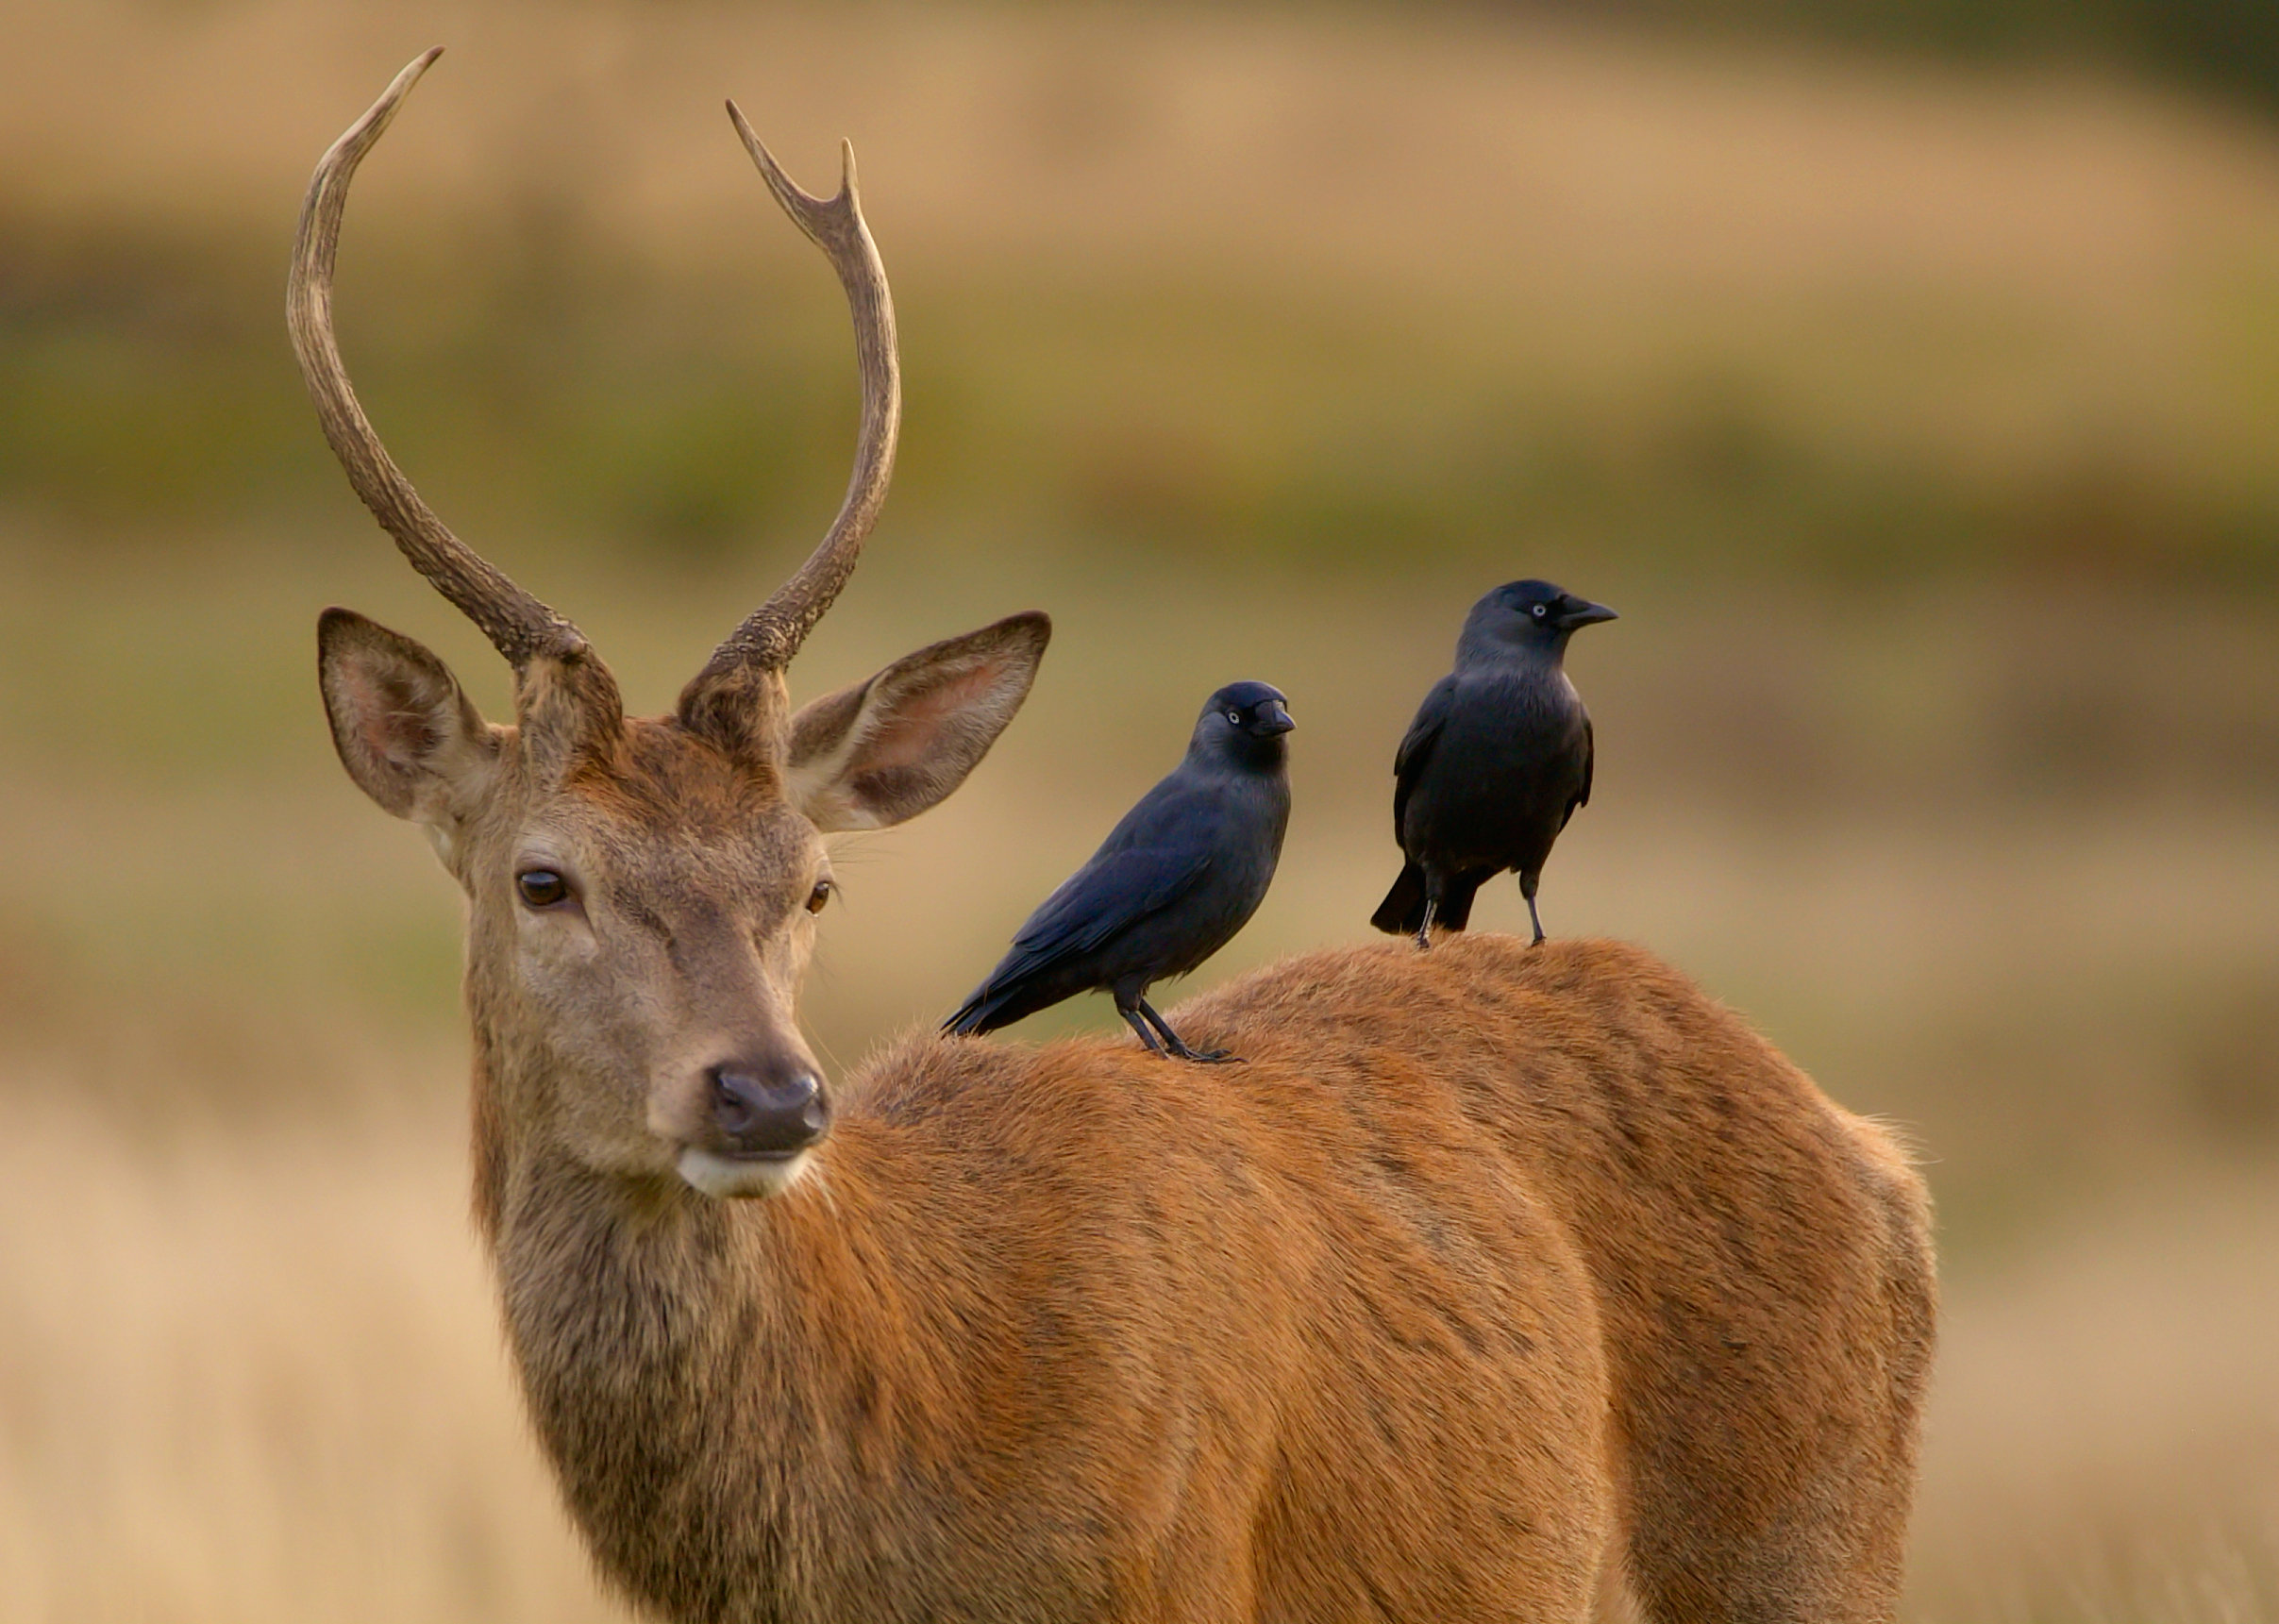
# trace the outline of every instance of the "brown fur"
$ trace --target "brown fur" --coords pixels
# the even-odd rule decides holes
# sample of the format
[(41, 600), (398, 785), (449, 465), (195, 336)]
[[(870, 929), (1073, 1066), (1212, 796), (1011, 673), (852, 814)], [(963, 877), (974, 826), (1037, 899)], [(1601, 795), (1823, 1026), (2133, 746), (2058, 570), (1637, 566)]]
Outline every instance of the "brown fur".
[(545, 1447), (607, 1572), (672, 1618), (1569, 1619), (1585, 1616), (1604, 1563), (1622, 1560), (1655, 1619), (1887, 1618), (1896, 1589), (1932, 1312), (1921, 1188), (1881, 1133), (1839, 1111), (1723, 1011), (1641, 952), (1607, 943), (1519, 944), (1479, 934), (1421, 956), (1398, 946), (1324, 953), (1264, 970), (1181, 1009), (1180, 1020), (1251, 1063), (1207, 1073), (1096, 1040), (1031, 1050), (925, 1036), (901, 1044), (850, 1081), (840, 1125), (810, 1182), (763, 1204), (598, 1180), (561, 1162), (532, 1170), (494, 1232), (512, 1342)]
[[(382, 803), (426, 824), (471, 898), (468, 995), (477, 1038), (476, 1209), (497, 1264), (511, 1343), (542, 1442), (606, 1575), (674, 1620), (1576, 1620), (1625, 1586), (1651, 1620), (1878, 1620), (1893, 1609), (1934, 1321), (1923, 1187), (1885, 1132), (1841, 1111), (1734, 1016), (1637, 948), (1482, 935), (1323, 952), (1256, 972), (1181, 1008), (1180, 1030), (1248, 1057), (1233, 1068), (1171, 1064), (1118, 1039), (1024, 1047), (925, 1035), (896, 1046), (837, 1087), (832, 1132), (768, 1199), (717, 1200), (675, 1170), (704, 1130), (697, 1078), (712, 1056), (801, 1044), (792, 1010), (813, 928), (801, 902), (828, 858), (790, 794), (838, 809), (877, 764), (856, 735), (899, 762), (947, 750), (953, 783), (1009, 714), (1042, 643), (1010, 633), (950, 640), (944, 673), (864, 686), (913, 696), (856, 724), (842, 693), (792, 718), (783, 773), (670, 720), (623, 722), (602, 746), (589, 719), (484, 728), (431, 655), (351, 615), (327, 620), (325, 685), (345, 763)], [(577, 879), (580, 914), (520, 911), (511, 887), (532, 851)], [(972, 694), (998, 695), (977, 748)], [(979, 680), (975, 649), (1020, 668)]]
[[(431, 652), (345, 610), (320, 621), (320, 683), (344, 767), (383, 809), (421, 825), (470, 901), (466, 994), (476, 1038), (475, 1214), (495, 1260), (516, 1368), (570, 1508), (610, 1580), (664, 1617), (779, 1624), (1198, 1624), (1578, 1620), (1626, 1589), (1655, 1623), (1886, 1620), (1896, 1595), (1935, 1307), (1923, 1190), (1886, 1135), (1839, 1110), (1738, 1021), (1636, 948), (1485, 937), (1325, 952), (1259, 971), (1173, 1013), (1190, 1042), (1248, 1056), (1235, 1067), (1183, 1066), (1103, 1039), (1032, 1049), (923, 1035), (828, 1089), (797, 1029), (796, 996), (830, 882), (823, 834), (901, 822), (955, 790), (1020, 707), (1049, 635), (1034, 613), (933, 645), (794, 713), (782, 666), (843, 582), (884, 490), (898, 410), (885, 281), (846, 185), (829, 204), (797, 193), (737, 120), (776, 195), (839, 265), (857, 319), (866, 424), (847, 502), (815, 558), (718, 650), (670, 717), (628, 721), (610, 672), (571, 627), (451, 537), (377, 446), (330, 342), (330, 263), (348, 176), (434, 53), (412, 64), (318, 166), (288, 297), (297, 354), (350, 479), (418, 567), (488, 632), (516, 668), (515, 727), (487, 725)], [(738, 1087), (797, 1088), (797, 1135), (742, 1138)]]

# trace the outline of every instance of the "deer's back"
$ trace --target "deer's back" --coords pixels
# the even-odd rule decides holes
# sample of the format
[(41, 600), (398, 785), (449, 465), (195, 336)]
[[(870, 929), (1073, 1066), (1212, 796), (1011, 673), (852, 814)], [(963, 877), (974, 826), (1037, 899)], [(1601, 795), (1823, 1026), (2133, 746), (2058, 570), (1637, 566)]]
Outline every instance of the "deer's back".
[(1925, 1188), (1888, 1132), (1842, 1110), (1740, 1019), (1642, 949), (1585, 939), (1529, 946), (1512, 936), (1466, 933), (1419, 955), (1398, 945), (1315, 956), (1232, 985), (1183, 1014), (1211, 1044), (1249, 1039), (1256, 1052), (1333, 1094), (1392, 1143), (1419, 1118), (1449, 1125), (1450, 1140), (1525, 1190), (1584, 1262), (1605, 1359), (1614, 1480), (1633, 1571), (1657, 1575), (1668, 1616), (1878, 1616), (1897, 1586), (1919, 1418), (1934, 1340), (1935, 1295)]
[(1913, 1416), (1889, 1417), (1893, 1369), (1928, 1352), (1929, 1311), (1919, 1185), (1881, 1133), (1841, 1112), (1740, 1022), (1647, 954), (1605, 942), (1521, 943), (1485, 934), (1309, 955), (1255, 972), (1181, 1007), (1181, 1030), (1246, 1057), (1241, 1066), (1185, 1067), (1093, 1039), (1037, 1048), (920, 1040), (887, 1057), (857, 1087), (845, 1146), (881, 1175), (856, 1197), (917, 1245), (927, 1311), (980, 1334), (990, 1373), (953, 1448), (1036, 1462), (1055, 1407), (1083, 1417), (1081, 1448), (1001, 1491), (1058, 1515), (1111, 1526), (1172, 1616), (1560, 1616), (1580, 1610), (1619, 1538), (1667, 1543), (1681, 1559), (1790, 1515), (1820, 1427), (1877, 1433), (1878, 1471), (1911, 1476)]

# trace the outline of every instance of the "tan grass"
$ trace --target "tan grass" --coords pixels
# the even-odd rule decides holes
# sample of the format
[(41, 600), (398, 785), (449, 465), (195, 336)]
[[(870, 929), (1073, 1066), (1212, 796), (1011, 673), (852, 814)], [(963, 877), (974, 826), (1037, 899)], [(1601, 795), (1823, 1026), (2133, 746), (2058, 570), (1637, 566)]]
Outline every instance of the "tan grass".
[(2146, 1187), (2120, 1196), (2069, 1237), (1999, 1269), (1965, 1276), (1950, 1293), (1916, 1533), (1915, 1595), (1924, 1617), (2015, 1617), (2019, 1602), (2038, 1598), (2041, 1616), (2228, 1621), (2271, 1618), (2279, 1605), (2279, 1186), (2214, 1178), (2190, 1188)]
[[(25, 1624), (281, 1624), (287, 1620), (564, 1620), (622, 1616), (595, 1592), (520, 1423), (463, 1203), (456, 1115), (437, 1111), (303, 1130), (153, 1137), (68, 1099), (71, 1078), (8, 1076), (12, 1125), (0, 1149), (0, 1614)], [(1919, 1618), (2052, 1616), (2226, 1621), (2262, 1617), (2279, 1551), (2279, 1374), (2268, 1353), (2279, 1326), (2279, 1285), (2268, 1262), (2279, 1233), (2279, 1184), (2153, 1191), (2010, 1265), (1952, 1281), (1915, 1556)]]
[(0, 1152), (0, 1614), (28, 1623), (605, 1618), (515, 1413), (480, 1266), (467, 1229), (456, 1136), (432, 1113), (414, 1125), (332, 1120), (320, 1130), (149, 1139), (69, 1101), (73, 1078), (13, 1075), (8, 1092), (25, 1106)]
[(1465, 14), (1310, 20), (1173, 8), (743, 7), (349, 5), (249, 0), (180, 8), (100, 0), (70, 8), (13, 0), (4, 8), (14, 47), (0, 65), (0, 192), (73, 213), (273, 213), (301, 188), (315, 154), (422, 43), (453, 48), (368, 183), (376, 208), (495, 202), (529, 189), (561, 191), (612, 229), (669, 256), (747, 239), (753, 184), (718, 115), (718, 97), (738, 94), (800, 173), (825, 179), (835, 133), (857, 138), (875, 175), (875, 209), (902, 255), (1205, 258), (1497, 286), (1733, 278), (1778, 296), (1840, 278), (1909, 286), (1987, 283), (2094, 310), (2160, 289), (2214, 240), (2252, 241), (2279, 229), (2279, 155), (2253, 129), (2094, 82), (1990, 78), (1975, 83), (1821, 59), (1716, 53)]
[[(12, 691), (0, 754), (0, 1617), (72, 1623), (608, 1617), (520, 1425), (464, 1204), (463, 1043), (451, 988), (457, 901), (414, 834), (360, 801), (329, 760), (307, 671), (307, 617), (323, 595), (364, 603), (444, 644), (495, 710), (496, 662), (377, 546), (322, 567), (262, 549), (98, 579), (12, 552), (1, 599)], [(1951, 769), (1955, 739), (1874, 732), (1869, 710), (1846, 708), (1857, 747), (1897, 754), (1873, 798), (1734, 799), (1701, 750), (1647, 746), (1723, 668), (1651, 652), (1681, 633), (1675, 610), (1628, 598), (1629, 617), (1574, 658), (1609, 749), (1600, 795), (1563, 841), (1543, 897), (1552, 927), (1646, 940), (1746, 1009), (1850, 1104), (1893, 1115), (1926, 1149), (1951, 1220), (1948, 1330), (1918, 1547), (1918, 1618), (2228, 1620), (2269, 1616), (2279, 1414), (2271, 1247), (2279, 1233), (2269, 1121), (2243, 1144), (2200, 1097), (2216, 1063), (2261, 1100), (2271, 965), (2279, 963), (2279, 851), (2254, 808), (2209, 800), (2011, 801)], [(852, 844), (809, 994), (809, 1019), (836, 1064), (852, 1064), (882, 1033), (943, 1011), (990, 962), (1019, 917), (1175, 752), (1198, 694), (1228, 676), (1267, 674), (1294, 695), (1299, 809), (1280, 883), (1250, 930), (1198, 980), (1355, 934), (1390, 868), (1384, 760), (1410, 701), (1445, 657), (1450, 587), (1287, 590), (1273, 612), (1166, 629), (1114, 579), (1022, 581), (1062, 616), (1063, 634), (1029, 710), (960, 795), (907, 829)], [(798, 676), (808, 693), (1009, 604), (997, 579), (950, 585), (884, 571), (858, 587)], [(661, 704), (718, 616), (710, 597), (586, 584), (571, 595), (642, 705)], [(1845, 661), (1916, 659), (1913, 622), (1818, 610), (1842, 661), (1785, 647), (1793, 680), (1842, 695)], [(1036, 1021), (1038, 1030), (1111, 1021), (1092, 999)], [(1516, 887), (1483, 898), (1483, 926), (1518, 924)], [(2221, 620), (2178, 624), (2179, 647), (2222, 643)], [(1933, 794), (1892, 793), (1936, 768)]]
[[(453, 50), (359, 191), (360, 230), (442, 260), (484, 253), (550, 209), (690, 289), (795, 262), (716, 108), (734, 92), (802, 177), (827, 175), (831, 134), (854, 136), (900, 285), (1014, 303), (1040, 287), (1099, 302), (1098, 389), (1270, 424), (1280, 399), (1195, 402), (1179, 349), (1116, 313), (1148, 286), (1335, 301), (1417, 355), (1420, 378), (1562, 366), (1588, 392), (1652, 391), (1701, 357), (1739, 356), (1837, 441), (1930, 440), (2008, 478), (2105, 445), (2268, 473), (2279, 237), (2279, 149), (2268, 132), (2092, 81), (1949, 80), (1823, 59), (1697, 53), (1498, 19), (1075, 8), (208, 4), (0, 2), (0, 210), (42, 230), (209, 229), (281, 244), (312, 158), (406, 58), (437, 39)], [(1644, 939), (1749, 1011), (1850, 1104), (1897, 1116), (1932, 1154), (1954, 1269), (1919, 1539), (1915, 1617), (2223, 1620), (2276, 1616), (2279, 1067), (2279, 849), (2270, 836), (2274, 629), (2267, 608), (2132, 594), (2086, 609), (2019, 587), (1879, 604), (1577, 582), (1627, 611), (1576, 663), (1607, 745), (1597, 799), (1563, 843), (1543, 897), (1551, 927)], [(0, 1616), (52, 1621), (605, 1618), (515, 1415), (462, 1194), (454, 899), (414, 837), (358, 800), (328, 758), (307, 666), (316, 607), (350, 601), (443, 647), (494, 712), (504, 685), (488, 652), (410, 579), (344, 497), (331, 555), (242, 533), (138, 555), (0, 526)], [(1029, 712), (964, 792), (919, 825), (851, 845), (810, 993), (810, 1022), (838, 1064), (962, 994), (1019, 918), (1174, 754), (1199, 695), (1229, 677), (1267, 676), (1294, 695), (1299, 806), (1282, 881), (1252, 929), (1198, 980), (1354, 933), (1389, 872), (1385, 762), (1476, 581), (1221, 579), (1210, 557), (1047, 559), (963, 538), (927, 572), (895, 521), (797, 676), (811, 693), (961, 626), (1041, 602), (1062, 629)], [(682, 580), (520, 554), (507, 561), (585, 624), (644, 709), (660, 707), (776, 559)], [(1224, 590), (1168, 616), (1152, 571)], [(1517, 924), (1515, 889), (1483, 899), (1483, 925)], [(1035, 1023), (1107, 1026), (1097, 999)], [(1024, 386), (1071, 389), (1060, 356)]]

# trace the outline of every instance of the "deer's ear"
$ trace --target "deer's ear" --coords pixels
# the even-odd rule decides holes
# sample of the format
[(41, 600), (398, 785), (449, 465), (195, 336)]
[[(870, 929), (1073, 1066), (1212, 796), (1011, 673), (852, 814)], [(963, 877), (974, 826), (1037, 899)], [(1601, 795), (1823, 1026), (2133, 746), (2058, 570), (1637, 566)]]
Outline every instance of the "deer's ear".
[(498, 735), (482, 719), (444, 663), (424, 646), (347, 610), (327, 609), (319, 622), (320, 683), (336, 747), (350, 779), (388, 812), (427, 826), (446, 839), (492, 781), (499, 756)]
[(1013, 717), (1028, 695), (1051, 633), (1048, 617), (1033, 611), (922, 649), (891, 664), (868, 679), (812, 702), (792, 718), (785, 764), (786, 792), (795, 805), (823, 832), (889, 827), (927, 810), (958, 787)]

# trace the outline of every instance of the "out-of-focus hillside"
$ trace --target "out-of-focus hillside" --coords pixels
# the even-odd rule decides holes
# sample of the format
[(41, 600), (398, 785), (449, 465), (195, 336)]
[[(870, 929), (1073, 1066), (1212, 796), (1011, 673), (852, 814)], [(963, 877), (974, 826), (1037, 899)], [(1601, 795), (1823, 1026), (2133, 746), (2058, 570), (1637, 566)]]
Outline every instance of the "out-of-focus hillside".
[[(1837, 42), (1958, 63), (2101, 65), (2105, 70), (2216, 91), (2247, 107), (2271, 111), (2279, 93), (2279, 12), (2251, 0), (2077, 0), (2058, 6), (2036, 0), (1628, 0), (1623, 16), (1704, 36), (1786, 42)], [(1517, 0), (1521, 8), (1557, 8), (1561, 0)]]
[[(2088, 71), (1946, 69), (1468, 11), (939, 6), (89, 4), (0, 5), (0, 1616), (52, 1621), (605, 1617), (516, 1418), (461, 1200), (458, 902), (419, 840), (357, 796), (332, 760), (311, 678), (314, 613), (344, 601), (436, 646), (494, 716), (508, 709), (496, 656), (399, 563), (324, 453), (282, 337), (285, 249), (314, 158), (419, 48), (450, 47), (360, 177), (343, 250), (339, 312), (348, 361), (390, 445), (453, 525), (589, 632), (640, 709), (661, 710), (719, 636), (813, 544), (844, 486), (855, 404), (845, 310), (821, 262), (775, 212), (718, 110), (733, 93), (800, 179), (820, 188), (849, 135), (901, 309), (909, 410), (899, 480), (861, 573), (794, 673), (805, 695), (1014, 608), (1049, 609), (1057, 638), (1026, 712), (961, 794), (909, 828), (843, 843), (805, 1017), (834, 1066), (956, 1001), (1031, 907), (1172, 760), (1210, 687), (1259, 676), (1293, 695), (1296, 814), (1275, 893), (1200, 983), (1359, 934), (1390, 872), (1389, 756), (1473, 596), (1509, 576), (1546, 573), (1624, 611), (1573, 651), (1601, 742), (1597, 789), (1544, 881), (1550, 929), (1642, 940), (1744, 1010), (1850, 1106), (1893, 1118), (1921, 1147), (1940, 1207), (1950, 1306), (1909, 1616), (1942, 1621), (2279, 1618), (2279, 132)], [(1114, 1028), (1094, 998), (1011, 1034)], [(1483, 896), (1484, 928), (1524, 922), (1508, 881)]]
[(435, 39), (452, 47), (360, 182), (342, 274), (344, 342), (392, 440), (457, 513), (701, 568), (826, 500), (849, 404), (832, 288), (771, 212), (717, 106), (735, 93), (798, 174), (822, 181), (840, 133), (855, 139), (903, 304), (913, 412), (896, 512), (906, 548), (1029, 537), (1081, 549), (1145, 538), (1366, 569), (1406, 548), (1493, 558), (1520, 522), (1538, 554), (1877, 580), (2002, 565), (2269, 585), (2279, 521), (2279, 156), (2267, 130), (2088, 77), (1950, 78), (1835, 59), (1722, 53), (1475, 15), (940, 8), (138, 6), (12, 6), (0, 99), (0, 500), (132, 527), (192, 512), (302, 511), (331, 495), (330, 472), (300, 416), (275, 316), (277, 271), (311, 159), (397, 63)]

